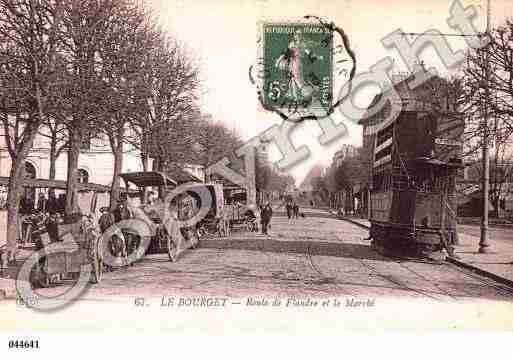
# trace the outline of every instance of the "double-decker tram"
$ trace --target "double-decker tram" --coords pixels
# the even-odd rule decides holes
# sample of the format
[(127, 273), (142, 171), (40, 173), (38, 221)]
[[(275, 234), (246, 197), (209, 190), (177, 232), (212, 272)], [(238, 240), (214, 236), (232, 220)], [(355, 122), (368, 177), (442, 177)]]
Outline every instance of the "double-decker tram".
[(457, 241), (456, 222), (456, 202), (455, 185), (458, 171), (462, 166), (461, 154), (462, 148), (461, 139), (464, 127), (461, 117), (455, 113), (440, 114), (429, 111), (402, 111), (396, 120), (372, 135), (371, 186), (371, 208), (370, 213), (372, 245), (379, 251), (386, 254), (409, 257), (422, 257), (439, 258), (445, 255), (444, 249), (450, 252), (452, 242)]

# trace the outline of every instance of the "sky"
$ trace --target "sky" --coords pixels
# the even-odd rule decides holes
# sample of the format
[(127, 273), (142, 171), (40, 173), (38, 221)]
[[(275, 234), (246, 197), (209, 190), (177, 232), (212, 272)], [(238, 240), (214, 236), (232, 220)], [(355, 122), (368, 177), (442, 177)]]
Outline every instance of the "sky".
[[(248, 70), (257, 60), (258, 21), (299, 21), (305, 15), (316, 15), (326, 20), (333, 21), (347, 33), (356, 56), (358, 72), (364, 72), (385, 56), (392, 56), (398, 69), (405, 69), (397, 51), (385, 49), (381, 42), (383, 37), (399, 28), (406, 32), (424, 32), (434, 28), (444, 33), (456, 33), (446, 24), (452, 0), (305, 0), (145, 0), (158, 18), (163, 29), (182, 42), (199, 61), (202, 82), (201, 107), (203, 112), (211, 114), (214, 119), (225, 122), (228, 127), (236, 130), (243, 139), (250, 139), (281, 121), (277, 115), (260, 110), (255, 88), (249, 81)], [(343, 121), (347, 126), (347, 135), (327, 146), (320, 145), (317, 138), (322, 132), (318, 125), (310, 121), (302, 124), (290, 134), (294, 146), (308, 145), (311, 154), (309, 158), (288, 170), (299, 184), (310, 168), (318, 162), (328, 167), (334, 154), (344, 144), (361, 145), (362, 128), (336, 115), (335, 122)], [(503, 23), (507, 17), (513, 17), (513, 0), (491, 0), (492, 25)], [(475, 5), (478, 14), (473, 23), (479, 30), (485, 29), (486, 0), (461, 0), (463, 6)], [(432, 49), (427, 48), (420, 58), (429, 66), (435, 66), (442, 75), (445, 70)], [(360, 108), (368, 104), (378, 89), (370, 85), (355, 98), (355, 102)], [(467, 49), (462, 38), (450, 37), (449, 41), (454, 51)], [(270, 160), (277, 161), (281, 156), (276, 146), (270, 146)]]

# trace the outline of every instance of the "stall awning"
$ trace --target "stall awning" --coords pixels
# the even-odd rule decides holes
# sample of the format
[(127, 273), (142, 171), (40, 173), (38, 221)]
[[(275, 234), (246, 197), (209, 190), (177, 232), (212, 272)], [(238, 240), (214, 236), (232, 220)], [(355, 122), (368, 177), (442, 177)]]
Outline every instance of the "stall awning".
[[(26, 188), (52, 188), (66, 190), (67, 186), (67, 182), (60, 180), (38, 179), (24, 179), (22, 186)], [(94, 183), (78, 183), (77, 186), (78, 191), (82, 191), (105, 192), (109, 192), (111, 188), (108, 186), (103, 185)], [(0, 185), (7, 186), (9, 182), (9, 177), (0, 177)], [(127, 190), (121, 187), (121, 191), (125, 191)]]
[(132, 183), (138, 187), (162, 186), (166, 186), (173, 188), (179, 185), (192, 182), (202, 182), (201, 180), (185, 171), (179, 169), (175, 169), (167, 174), (155, 171), (123, 173), (120, 176), (123, 180)]
[(139, 187), (160, 186), (164, 186), (164, 185), (172, 187), (172, 188), (177, 186), (177, 182), (166, 176), (164, 173), (154, 171), (152, 172), (136, 172), (124, 173), (119, 176), (125, 181), (133, 184)]

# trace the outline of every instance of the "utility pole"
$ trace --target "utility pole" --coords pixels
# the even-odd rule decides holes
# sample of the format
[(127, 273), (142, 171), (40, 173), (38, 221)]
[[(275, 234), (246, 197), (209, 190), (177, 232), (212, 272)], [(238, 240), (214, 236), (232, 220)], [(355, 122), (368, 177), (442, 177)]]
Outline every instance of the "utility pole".
[[(481, 233), (478, 253), (490, 253), (490, 245), (488, 241), (489, 207), (489, 189), (490, 185), (489, 181), (490, 173), (489, 144), (489, 136), (488, 121), (489, 113), (488, 108), (490, 99), (489, 92), (490, 71), (489, 60), (489, 43), (484, 48), (485, 81), (484, 85), (485, 89), (485, 98), (483, 106), (483, 116), (482, 125), (483, 129), (482, 148), (482, 167), (483, 171), (482, 182), (482, 188), (483, 210), (481, 228)], [(490, 0), (487, 0), (486, 31), (484, 36), (490, 36), (491, 32), (491, 28), (490, 17), (491, 17)]]

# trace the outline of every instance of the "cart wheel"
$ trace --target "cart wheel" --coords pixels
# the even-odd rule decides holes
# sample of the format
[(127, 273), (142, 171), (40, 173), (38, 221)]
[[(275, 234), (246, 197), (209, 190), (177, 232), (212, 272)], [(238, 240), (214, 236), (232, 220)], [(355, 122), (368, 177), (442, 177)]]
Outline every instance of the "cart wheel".
[(178, 254), (178, 249), (175, 243), (170, 235), (166, 235), (167, 243), (167, 250), (169, 258), (171, 262), (175, 262), (177, 260)]

